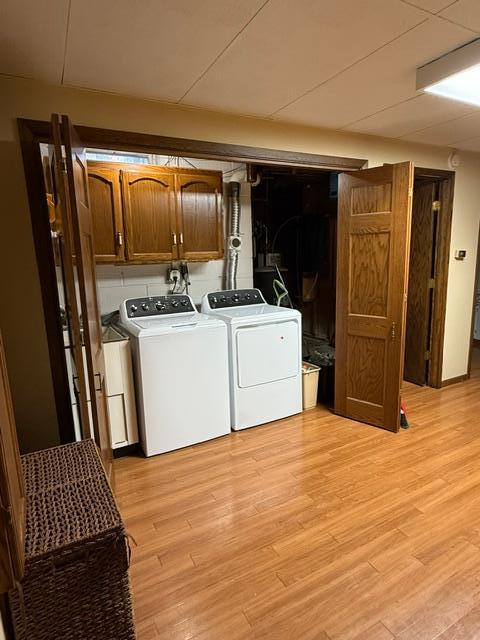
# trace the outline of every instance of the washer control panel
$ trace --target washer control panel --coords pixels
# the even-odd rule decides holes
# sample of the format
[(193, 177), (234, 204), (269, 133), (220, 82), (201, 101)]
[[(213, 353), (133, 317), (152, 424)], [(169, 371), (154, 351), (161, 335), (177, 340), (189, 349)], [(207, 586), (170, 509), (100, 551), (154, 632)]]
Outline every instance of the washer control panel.
[(252, 305), (265, 304), (265, 300), (259, 289), (239, 289), (235, 290), (231, 290), (214, 292), (207, 295), (208, 304), (211, 310), (212, 309), (232, 308), (231, 307)]
[(192, 299), (187, 295), (179, 295), (145, 297), (126, 300), (125, 307), (128, 318), (151, 316), (160, 316), (179, 313), (193, 312), (196, 311)]

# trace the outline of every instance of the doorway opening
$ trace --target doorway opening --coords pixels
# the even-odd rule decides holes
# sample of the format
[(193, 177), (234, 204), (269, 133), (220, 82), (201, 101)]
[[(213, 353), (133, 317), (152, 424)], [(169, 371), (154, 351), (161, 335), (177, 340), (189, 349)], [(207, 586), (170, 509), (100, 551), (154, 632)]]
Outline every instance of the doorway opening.
[[(320, 367), (318, 400), (331, 407), (334, 401), (336, 317), (337, 257), (338, 171), (269, 167), (257, 167), (257, 183), (252, 189), (252, 219), (254, 243), (254, 283), (264, 294), (269, 303), (278, 303), (279, 281), (283, 283), (290, 294), (282, 298), (281, 304), (290, 304), (301, 311), (303, 322), (303, 358)], [(413, 191), (404, 375), (405, 381), (440, 388), (443, 350), (443, 335), (454, 173), (416, 168)]]

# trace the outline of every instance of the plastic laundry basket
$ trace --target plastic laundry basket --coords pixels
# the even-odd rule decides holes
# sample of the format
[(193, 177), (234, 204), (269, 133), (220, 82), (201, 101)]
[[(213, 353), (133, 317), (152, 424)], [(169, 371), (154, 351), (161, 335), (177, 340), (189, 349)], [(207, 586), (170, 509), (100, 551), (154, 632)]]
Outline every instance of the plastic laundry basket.
[(320, 367), (306, 362), (302, 362), (302, 378), (303, 400), (303, 410), (314, 408), (317, 404), (317, 399), (319, 376)]

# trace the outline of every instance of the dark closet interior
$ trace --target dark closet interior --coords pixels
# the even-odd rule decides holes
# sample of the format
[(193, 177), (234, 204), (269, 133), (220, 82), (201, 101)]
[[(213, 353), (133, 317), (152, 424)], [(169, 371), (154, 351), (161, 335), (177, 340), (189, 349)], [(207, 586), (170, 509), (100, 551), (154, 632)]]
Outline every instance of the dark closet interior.
[(269, 303), (276, 305), (283, 289), (277, 283), (283, 281), (289, 294), (281, 299), (280, 304), (293, 306), (302, 312), (303, 324), (303, 359), (321, 366), (319, 396), (322, 401), (330, 404), (333, 400), (335, 336), (336, 231), (338, 172), (275, 167), (258, 169), (259, 183), (252, 188), (252, 217), (254, 244), (254, 285), (260, 289)]

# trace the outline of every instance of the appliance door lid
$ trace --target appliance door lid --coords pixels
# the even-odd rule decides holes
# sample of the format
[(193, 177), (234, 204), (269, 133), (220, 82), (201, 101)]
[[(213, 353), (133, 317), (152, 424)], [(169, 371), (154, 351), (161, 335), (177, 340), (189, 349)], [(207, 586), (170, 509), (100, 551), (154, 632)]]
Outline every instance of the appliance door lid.
[(289, 321), (254, 326), (240, 327), (235, 333), (237, 356), (237, 371), (238, 385), (240, 389), (268, 383), (292, 377), (299, 375), (300, 362), (299, 343), (299, 323), (290, 319)]

